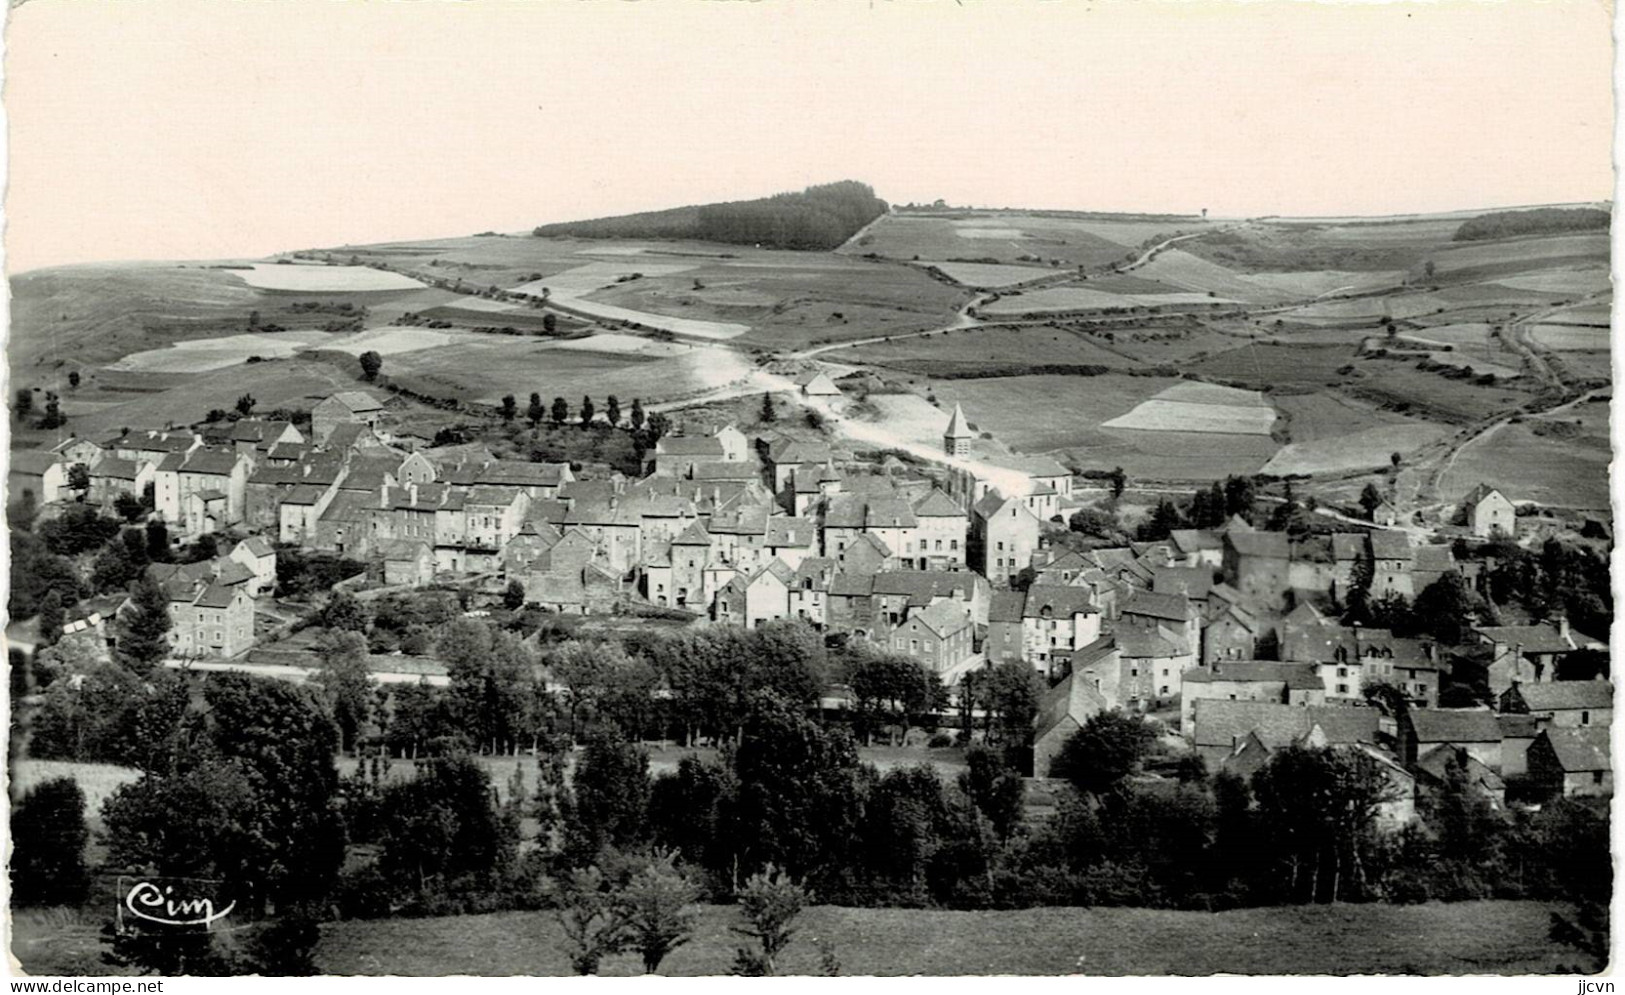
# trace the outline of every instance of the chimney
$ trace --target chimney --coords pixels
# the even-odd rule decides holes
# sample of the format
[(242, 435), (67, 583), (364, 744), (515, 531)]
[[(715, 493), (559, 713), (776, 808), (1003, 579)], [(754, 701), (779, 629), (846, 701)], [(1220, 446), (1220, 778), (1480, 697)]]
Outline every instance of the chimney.
[(1570, 638), (1570, 625), (1565, 613), (1557, 616), (1556, 622), (1558, 633), (1560, 638), (1566, 641)]

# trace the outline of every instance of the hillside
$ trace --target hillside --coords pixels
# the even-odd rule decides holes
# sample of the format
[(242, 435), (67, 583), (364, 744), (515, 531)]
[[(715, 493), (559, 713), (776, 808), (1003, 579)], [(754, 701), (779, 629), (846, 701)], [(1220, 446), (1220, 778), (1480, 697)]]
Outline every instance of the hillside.
[(868, 185), (855, 181), (842, 181), (760, 199), (693, 206), (599, 219), (543, 225), (534, 229), (535, 236), (601, 239), (686, 239), (783, 249), (828, 250), (836, 248), (888, 208)]

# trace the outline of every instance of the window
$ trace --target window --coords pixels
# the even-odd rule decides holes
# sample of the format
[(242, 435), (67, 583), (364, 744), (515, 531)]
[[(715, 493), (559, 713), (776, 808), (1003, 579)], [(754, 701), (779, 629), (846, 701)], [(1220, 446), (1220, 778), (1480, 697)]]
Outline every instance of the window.
[(919, 640), (915, 639), (909, 639), (909, 645), (910, 651), (915, 652), (919, 651)]
[(1428, 691), (1428, 687), (1426, 683), (1416, 683), (1416, 690), (1419, 695), (1425, 695)]
[(1343, 683), (1338, 683), (1336, 686), (1336, 693), (1340, 695), (1344, 695), (1348, 693), (1348, 685)]
[(957, 551), (959, 547), (959, 543), (957, 539), (950, 539), (950, 551)]
[(1000, 540), (996, 545), (997, 551), (1004, 551), (1004, 543)]
[(934, 551), (940, 552), (942, 549), (942, 539), (935, 539)]
[(1592, 771), (1592, 783), (1595, 785), (1600, 785), (1603, 780), (1603, 771)]
[(1159, 689), (1159, 694), (1165, 696), (1169, 694), (1169, 689), (1168, 685), (1162, 685)]
[(1581, 711), (1581, 725), (1589, 725), (1589, 711)]
[(1341, 667), (1341, 666), (1337, 668), (1337, 672), (1336, 677), (1343, 678), (1348, 676), (1346, 667)]
[(1138, 677), (1138, 667), (1130, 667), (1130, 677)]

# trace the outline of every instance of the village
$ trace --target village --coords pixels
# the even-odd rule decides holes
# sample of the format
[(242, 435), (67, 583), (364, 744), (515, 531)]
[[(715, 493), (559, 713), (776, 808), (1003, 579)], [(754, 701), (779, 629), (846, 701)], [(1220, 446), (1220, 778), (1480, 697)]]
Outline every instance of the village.
[[(642, 477), (562, 462), (498, 459), (480, 442), (445, 445), (391, 430), (389, 394), (357, 388), (315, 402), (304, 431), (291, 421), (244, 417), (194, 428), (129, 429), (110, 439), (71, 438), (51, 450), (13, 452), (9, 492), (43, 522), (76, 506), (129, 509), (162, 525), (175, 549), (204, 540), (215, 555), (144, 567), (169, 599), (169, 668), (234, 669), (302, 680), (321, 665), (276, 643), (319, 619), (323, 600), (454, 590), (472, 615), (492, 606), (665, 625), (746, 627), (793, 620), (832, 645), (861, 646), (913, 661), (948, 692), (938, 717), (973, 708), (964, 696), (978, 672), (1019, 660), (1041, 678), (1028, 773), (1043, 779), (1068, 738), (1102, 712), (1145, 715), (1212, 770), (1251, 775), (1281, 749), (1298, 744), (1356, 751), (1375, 759), (1394, 782), (1385, 817), (1396, 826), (1416, 819), (1416, 800), (1457, 764), (1495, 806), (1550, 798), (1612, 796), (1606, 633), (1582, 633), (1560, 610), (1520, 625), (1464, 616), (1456, 642), (1345, 619), (1350, 603), (1417, 603), (1442, 586), (1482, 601), (1498, 552), (1519, 538), (1519, 509), (1488, 482), (1463, 495), (1457, 521), (1428, 535), (1395, 525), (1391, 504), (1373, 504), (1367, 529), (1341, 519), (1308, 535), (1256, 527), (1241, 508), (1219, 522), (1116, 545), (1072, 542), (1067, 519), (1098, 500), (1098, 483), (1046, 458), (989, 454), (962, 408), (953, 409), (937, 461), (841, 457), (827, 440), (769, 429), (751, 438), (733, 422), (654, 439)], [(33, 651), (67, 636), (88, 640), (104, 659), (115, 653), (130, 598), (102, 595), (66, 607), (58, 634), (42, 635), (39, 618), (15, 620), (7, 633), (13, 650)], [(314, 598), (279, 598), (279, 557), (322, 555), (357, 568)], [(370, 658), (377, 681), (446, 683), (445, 669), (395, 651)], [(839, 411), (843, 389), (816, 367), (801, 376), (791, 402)], [(824, 689), (824, 707), (851, 708), (851, 689), (835, 683)]]

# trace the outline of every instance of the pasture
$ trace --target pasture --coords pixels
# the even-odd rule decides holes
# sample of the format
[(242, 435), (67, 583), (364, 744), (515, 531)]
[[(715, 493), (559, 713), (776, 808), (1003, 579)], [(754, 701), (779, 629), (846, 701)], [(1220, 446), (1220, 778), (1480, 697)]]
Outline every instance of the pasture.
[(1609, 348), (1611, 333), (1608, 328), (1552, 323), (1541, 323), (1530, 327), (1529, 336), (1539, 345), (1552, 351), (1605, 351)]
[(1610, 448), (1590, 442), (1585, 435), (1569, 439), (1553, 433), (1537, 434), (1535, 420), (1500, 425), (1460, 450), (1447, 472), (1439, 480), (1439, 493), (1448, 496), (1464, 494), (1482, 480), (1498, 487), (1513, 501), (1533, 501), (1554, 507), (1606, 511), (1610, 506), (1609, 477)]
[(111, 371), (143, 373), (198, 373), (244, 364), (252, 355), (264, 359), (287, 359), (326, 340), (335, 340), (339, 337), (320, 332), (292, 332), (242, 334), (215, 338), (195, 339), (173, 343), (166, 347), (133, 353), (105, 368)]
[(1399, 452), (1402, 456), (1447, 435), (1448, 429), (1424, 422), (1411, 422), (1403, 424), (1388, 424), (1289, 444), (1281, 448), (1262, 468), (1263, 473), (1275, 475), (1340, 473), (1389, 467), (1391, 453)]
[(1099, 425), (1126, 412), (1176, 381), (1171, 378), (1106, 374), (1098, 376), (1080, 377), (1053, 375), (1007, 377), (973, 380), (933, 381), (931, 387), (944, 409), (951, 411), (955, 402), (963, 404), (967, 418), (1018, 452), (1038, 453), (1102, 442)]
[(1336, 371), (1354, 361), (1354, 349), (1344, 345), (1282, 344), (1243, 344), (1190, 364), (1190, 370), (1207, 377), (1242, 383), (1255, 388), (1320, 387), (1338, 382), (1342, 376)]
[(141, 772), (131, 768), (107, 764), (24, 758), (13, 758), (10, 771), (11, 780), (10, 793), (13, 801), (19, 800), (31, 789), (46, 781), (61, 777), (68, 777), (75, 781), (85, 796), (85, 812), (87, 820), (92, 827), (100, 827), (102, 806), (115, 790), (138, 779)]
[(1191, 292), (1212, 293), (1220, 297), (1251, 303), (1268, 304), (1287, 301), (1299, 296), (1267, 285), (1254, 283), (1239, 272), (1192, 253), (1183, 248), (1204, 243), (1206, 237), (1180, 243), (1181, 248), (1172, 248), (1160, 253), (1147, 264), (1136, 269), (1133, 275), (1178, 287)]
[[(812, 907), (796, 923), (796, 936), (781, 958), (782, 974), (819, 974), (819, 940), (831, 945), (845, 976), (1043, 975), (1384, 974), (1552, 974), (1576, 958), (1546, 936), (1554, 906), (1539, 902), (1483, 902), (1306, 906), (1244, 909), (1213, 913), (1124, 908), (1043, 908), (997, 911)], [(502, 913), (478, 916), (341, 922), (325, 925), (315, 960), (325, 973), (341, 975), (568, 975), (566, 946), (557, 917), (547, 913)], [(668, 957), (660, 973), (687, 976), (725, 973), (741, 940), (732, 928), (742, 920), (733, 906), (702, 906), (692, 940)], [(637, 956), (624, 953), (604, 962), (604, 975), (640, 974)]]

